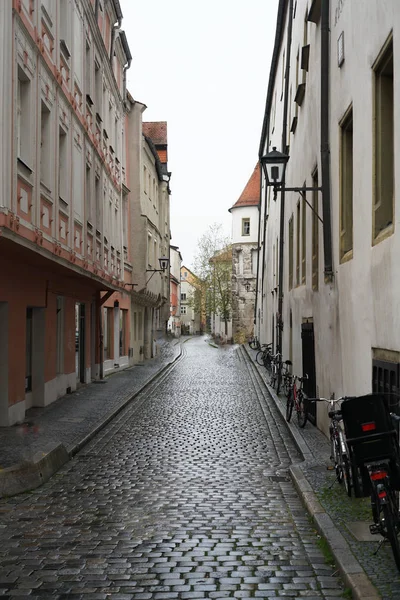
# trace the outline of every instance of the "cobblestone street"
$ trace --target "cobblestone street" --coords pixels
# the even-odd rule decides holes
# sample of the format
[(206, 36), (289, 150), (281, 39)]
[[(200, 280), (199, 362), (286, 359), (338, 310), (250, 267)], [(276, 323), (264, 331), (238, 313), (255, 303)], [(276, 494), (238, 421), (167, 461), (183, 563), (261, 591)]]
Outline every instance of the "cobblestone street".
[(336, 600), (343, 597), (344, 586), (332, 567), (327, 563), (318, 537), (288, 475), (288, 466), (301, 460), (275, 405), (261, 404), (245, 364), (233, 347), (215, 348), (204, 342), (204, 338), (194, 338), (184, 345), (182, 358), (141, 394), (45, 485), (36, 491), (0, 501), (0, 593), (7, 597), (51, 598), (122, 599), (278, 598), (283, 597)]

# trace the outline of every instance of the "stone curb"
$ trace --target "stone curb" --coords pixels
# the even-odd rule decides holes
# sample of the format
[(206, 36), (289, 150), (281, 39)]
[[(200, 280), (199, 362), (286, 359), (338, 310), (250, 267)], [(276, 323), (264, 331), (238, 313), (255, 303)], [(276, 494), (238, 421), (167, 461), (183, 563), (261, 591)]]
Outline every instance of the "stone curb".
[(176, 357), (164, 364), (160, 369), (150, 376), (144, 384), (136, 391), (121, 402), (122, 403), (110, 413), (84, 438), (78, 444), (67, 450), (64, 444), (60, 444), (45, 455), (37, 460), (29, 461), (7, 468), (0, 472), (0, 498), (10, 497), (21, 493), (30, 491), (39, 487), (47, 481), (67, 462), (71, 459), (90, 441), (137, 396), (155, 379), (159, 376), (181, 357), (182, 353), (182, 347), (180, 343), (179, 352)]
[(7, 468), (0, 472), (0, 498), (3, 498), (12, 496), (35, 489), (50, 479), (54, 473), (60, 469), (64, 464), (70, 460), (70, 456), (63, 444), (60, 444), (44, 456), (35, 461), (31, 461)]
[[(323, 507), (308, 480), (301, 469), (301, 465), (292, 465), (289, 469), (291, 478), (320, 535), (326, 540), (345, 583), (350, 587), (353, 595), (353, 600), (381, 600), (381, 596), (372, 583), (352, 552), (346, 540)], [(246, 346), (242, 345), (248, 358), (259, 373), (264, 385), (274, 402), (290, 432), (297, 447), (305, 462), (314, 458), (299, 429), (291, 423), (287, 423), (284, 408), (273, 389), (268, 385), (261, 373), (259, 368), (250, 355)]]

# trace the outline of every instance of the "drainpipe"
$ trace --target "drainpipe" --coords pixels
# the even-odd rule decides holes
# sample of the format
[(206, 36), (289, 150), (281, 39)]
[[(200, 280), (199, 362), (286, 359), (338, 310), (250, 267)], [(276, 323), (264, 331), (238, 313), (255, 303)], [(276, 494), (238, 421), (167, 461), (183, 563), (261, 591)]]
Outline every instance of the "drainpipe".
[(96, 25), (98, 22), (99, 6), (99, 4), (100, 0), (96, 0), (95, 3), (95, 15)]
[(126, 73), (128, 69), (129, 69), (131, 65), (132, 59), (129, 59), (125, 66), (123, 68), (123, 99), (124, 103), (126, 100), (127, 80), (127, 75)]
[(330, 0), (322, 0), (321, 9), (321, 159), (323, 230), (324, 256), (324, 273), (326, 282), (332, 281), (333, 275), (332, 243), (331, 220), (331, 200), (330, 155), (329, 118), (329, 82), (330, 78), (329, 67), (329, 55), (330, 33), (329, 29), (330, 21)]
[[(284, 189), (285, 183), (283, 179), (282, 185), (281, 198), (279, 252), (278, 290), (278, 306), (277, 329), (277, 352), (282, 353), (282, 344), (283, 322), (282, 314), (283, 310), (283, 269), (284, 257), (285, 205), (285, 193)], [(290, 63), (291, 46), (292, 38), (293, 10), (293, 0), (289, 1), (287, 44), (284, 101), (282, 136), (281, 148), (283, 153), (286, 153), (287, 131), (288, 97), (289, 87)]]
[(110, 62), (112, 63), (114, 51), (116, 36), (117, 32), (121, 29), (122, 19), (118, 17), (118, 21), (113, 25), (111, 33), (110, 55)]

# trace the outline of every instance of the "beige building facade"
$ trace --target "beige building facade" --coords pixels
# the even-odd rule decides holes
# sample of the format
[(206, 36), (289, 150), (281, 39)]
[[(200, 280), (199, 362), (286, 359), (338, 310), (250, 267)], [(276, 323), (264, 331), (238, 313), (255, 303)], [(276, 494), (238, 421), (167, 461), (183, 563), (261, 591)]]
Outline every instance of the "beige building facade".
[[(400, 33), (400, 7), (395, 0), (347, 0), (283, 0), (279, 2), (278, 24), (259, 153), (260, 158), (274, 148), (290, 156), (285, 175), (285, 188), (305, 186), (316, 189), (305, 192), (279, 191), (276, 198), (263, 177), (260, 234), (259, 275), (257, 286), (257, 332), (262, 342), (273, 342), (278, 350), (280, 341), (284, 359), (292, 359), (295, 374), (307, 373), (310, 377), (309, 394), (326, 396), (359, 395), (379, 390), (397, 392), (399, 387), (400, 341), (398, 330), (400, 288), (397, 284), (399, 233), (397, 229), (399, 208), (395, 185), (399, 170), (400, 131), (394, 115), (400, 92), (396, 71), (400, 65), (396, 41)], [(325, 410), (320, 408), (314, 419), (322, 429), (327, 430)]]

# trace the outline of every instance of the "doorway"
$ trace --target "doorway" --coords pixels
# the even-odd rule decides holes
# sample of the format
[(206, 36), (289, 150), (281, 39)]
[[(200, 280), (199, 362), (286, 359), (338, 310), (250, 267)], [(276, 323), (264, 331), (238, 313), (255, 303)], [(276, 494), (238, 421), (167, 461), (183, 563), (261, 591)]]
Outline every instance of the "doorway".
[(85, 373), (86, 369), (85, 360), (85, 303), (75, 303), (75, 357), (76, 377), (78, 383), (85, 383)]
[[(312, 398), (316, 398), (316, 378), (315, 355), (314, 327), (312, 320), (309, 319), (301, 325), (302, 353), (303, 376), (308, 375), (308, 379), (304, 383), (304, 390), (308, 397)], [(316, 402), (309, 404), (308, 416), (309, 420), (316, 426)]]

